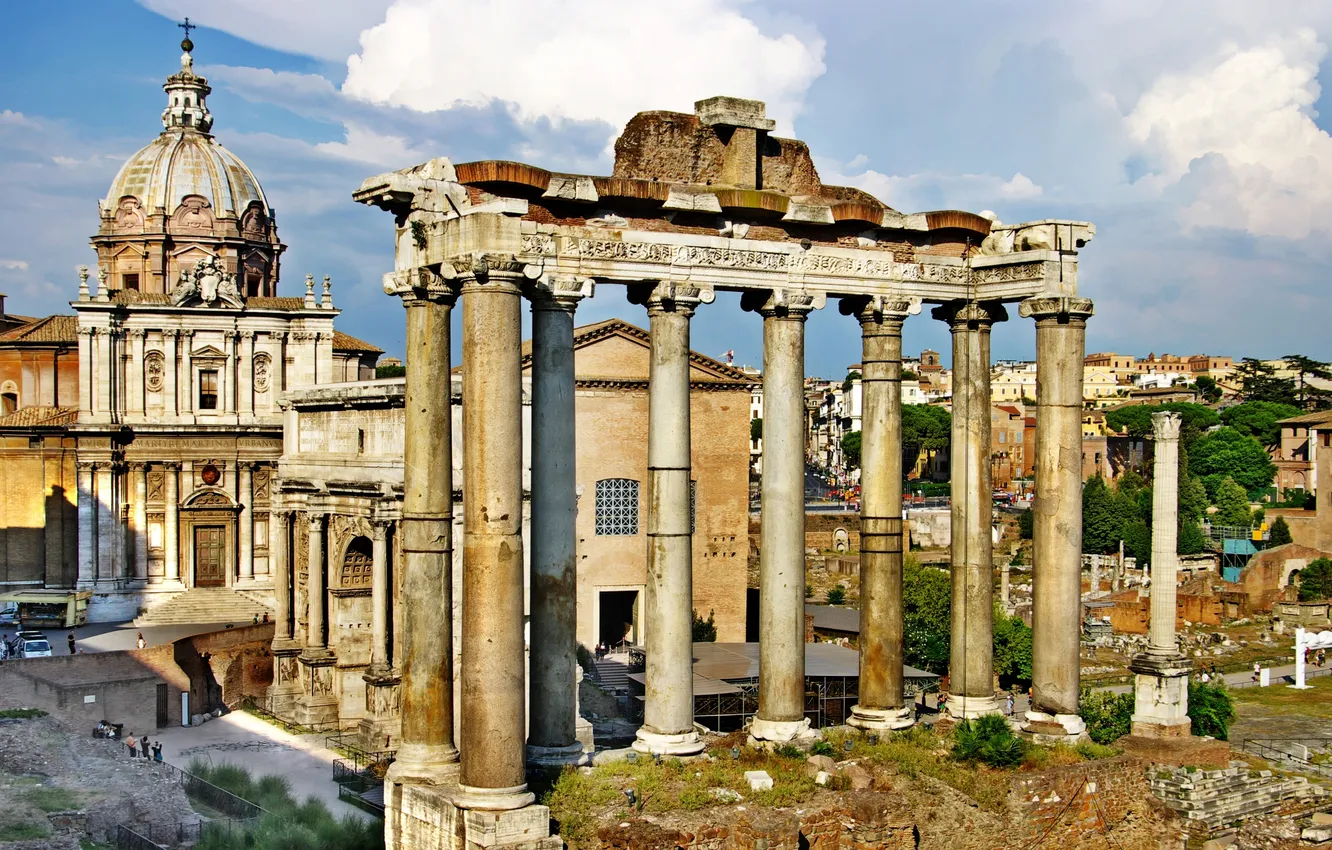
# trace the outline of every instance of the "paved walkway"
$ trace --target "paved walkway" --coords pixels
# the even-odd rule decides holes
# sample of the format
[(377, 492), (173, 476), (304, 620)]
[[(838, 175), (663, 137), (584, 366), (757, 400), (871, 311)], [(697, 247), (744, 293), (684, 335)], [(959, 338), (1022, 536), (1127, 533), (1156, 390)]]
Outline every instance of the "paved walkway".
[(232, 763), (248, 768), (256, 777), (269, 774), (282, 775), (289, 781), (293, 796), (300, 801), (312, 796), (324, 801), (335, 817), (350, 813), (367, 820), (371, 815), (338, 799), (338, 787), (332, 780), (332, 764), (337, 754), (325, 747), (323, 735), (295, 736), (247, 713), (235, 712), (196, 727), (168, 727), (149, 739), (162, 741), (164, 759), (176, 767), (187, 770), (191, 761), (197, 758), (213, 763)]
[[(148, 646), (167, 644), (184, 637), (225, 630), (228, 623), (169, 625), (138, 627), (129, 622), (90, 624), (73, 629), (76, 640), (76, 649), (84, 653), (93, 653), (132, 649), (136, 648), (137, 636), (142, 633)], [(51, 645), (53, 655), (69, 655), (67, 640), (70, 629), (40, 629)], [(17, 630), (16, 626), (0, 627), (0, 633), (12, 639)]]

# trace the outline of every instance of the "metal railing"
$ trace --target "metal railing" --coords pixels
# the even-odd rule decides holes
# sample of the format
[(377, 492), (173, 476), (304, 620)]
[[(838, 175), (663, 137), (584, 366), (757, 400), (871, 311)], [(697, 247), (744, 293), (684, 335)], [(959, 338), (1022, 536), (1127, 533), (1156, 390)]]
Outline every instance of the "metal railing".
[(170, 778), (182, 785), (187, 794), (215, 810), (233, 819), (243, 821), (253, 821), (268, 813), (261, 807), (203, 779), (162, 761), (161, 766)]
[(197, 843), (210, 825), (203, 821), (149, 824), (138, 823), (131, 825), (117, 825), (116, 846), (122, 850), (138, 850), (138, 848), (153, 848), (170, 847), (185, 843)]
[(114, 845), (120, 850), (163, 850), (163, 846), (158, 844), (131, 828), (124, 825), (117, 825)]

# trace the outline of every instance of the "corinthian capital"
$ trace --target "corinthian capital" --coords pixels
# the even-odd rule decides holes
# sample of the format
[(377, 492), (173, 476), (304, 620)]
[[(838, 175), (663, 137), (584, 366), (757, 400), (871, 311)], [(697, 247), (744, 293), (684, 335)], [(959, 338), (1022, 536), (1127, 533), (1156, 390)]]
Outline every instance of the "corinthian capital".
[(997, 301), (963, 301), (959, 300), (946, 303), (933, 308), (931, 315), (935, 319), (947, 322), (953, 330), (966, 329), (988, 329), (995, 323), (1007, 320), (1008, 314), (1002, 303)]
[(826, 301), (826, 293), (799, 289), (778, 288), (766, 291), (750, 291), (743, 294), (741, 303), (742, 309), (757, 312), (765, 318), (772, 317), (805, 319), (812, 310), (824, 308)]
[(1093, 302), (1089, 299), (1072, 296), (1036, 296), (1022, 301), (1019, 305), (1019, 316), (1033, 318), (1038, 322), (1053, 319), (1061, 321), (1076, 320), (1084, 321), (1093, 314)]
[(1182, 419), (1180, 414), (1172, 412), (1157, 412), (1152, 415), (1154, 437), (1156, 441), (1179, 441), (1181, 424)]
[(458, 295), (457, 274), (452, 265), (446, 262), (437, 269), (424, 266), (386, 273), (383, 277), (383, 288), (386, 294), (400, 296), (406, 304), (415, 301), (432, 301), (452, 306), (456, 301)]
[(890, 295), (873, 295), (869, 296), (845, 297), (840, 300), (839, 311), (844, 315), (854, 315), (862, 325), (903, 323), (909, 315), (918, 315), (921, 311), (921, 298)]
[(593, 279), (559, 276), (543, 275), (526, 285), (523, 292), (531, 301), (534, 309), (561, 310), (572, 312), (581, 300), (592, 297), (595, 289), (595, 283)]

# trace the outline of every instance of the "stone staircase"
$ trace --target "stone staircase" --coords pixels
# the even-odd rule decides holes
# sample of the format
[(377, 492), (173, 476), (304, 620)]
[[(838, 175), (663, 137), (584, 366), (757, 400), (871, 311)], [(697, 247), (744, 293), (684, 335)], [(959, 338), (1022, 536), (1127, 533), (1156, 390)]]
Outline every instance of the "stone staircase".
[(1183, 768), (1159, 771), (1150, 781), (1153, 793), (1184, 820), (1188, 829), (1190, 825), (1213, 831), (1233, 822), (1273, 812), (1290, 798), (1323, 798), (1327, 792), (1319, 786), (1311, 784), (1303, 777), (1278, 777), (1270, 770), (1254, 771), (1242, 762), (1233, 762), (1227, 770), (1203, 770)]
[(177, 595), (168, 601), (152, 607), (133, 621), (135, 626), (149, 626), (175, 624), (224, 623), (239, 625), (250, 625), (257, 614), (262, 619), (266, 612), (272, 618), (274, 611), (262, 602), (258, 594), (234, 591), (228, 588), (193, 588)]
[(627, 653), (614, 653), (594, 662), (596, 670), (596, 680), (603, 690), (614, 692), (620, 689), (629, 689), (628, 668), (629, 657)]

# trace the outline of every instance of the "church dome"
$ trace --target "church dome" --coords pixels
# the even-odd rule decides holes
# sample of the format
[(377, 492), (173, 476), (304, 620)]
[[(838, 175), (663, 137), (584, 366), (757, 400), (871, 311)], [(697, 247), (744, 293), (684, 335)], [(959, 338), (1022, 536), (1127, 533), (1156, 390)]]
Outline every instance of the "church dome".
[(212, 118), (205, 102), (211, 90), (205, 79), (193, 73), (190, 50), (193, 46), (187, 39), (180, 72), (169, 76), (163, 88), (168, 95), (168, 104), (162, 115), (164, 130), (158, 138), (130, 157), (117, 174), (108, 192), (103, 210), (117, 210), (125, 198), (135, 198), (146, 215), (160, 207), (171, 216), (186, 197), (193, 195), (204, 197), (216, 215), (241, 215), (256, 201), (265, 216), (271, 215), (262, 188), (252, 172), (239, 158), (216, 141), (210, 133)]

